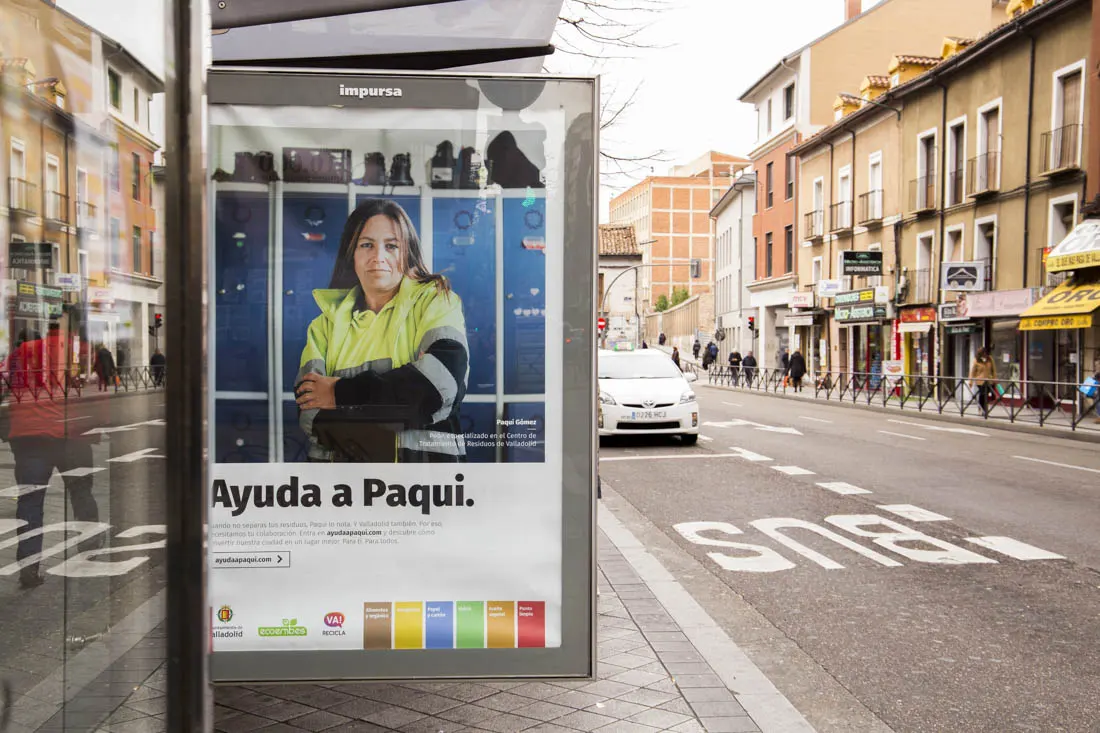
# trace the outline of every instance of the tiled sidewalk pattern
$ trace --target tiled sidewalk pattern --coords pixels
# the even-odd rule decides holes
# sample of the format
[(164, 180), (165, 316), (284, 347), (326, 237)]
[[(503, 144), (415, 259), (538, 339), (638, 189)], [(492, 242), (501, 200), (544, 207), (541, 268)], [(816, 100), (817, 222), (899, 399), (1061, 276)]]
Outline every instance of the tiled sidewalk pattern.
[[(221, 733), (323, 731), (335, 733), (391, 730), (424, 733), (469, 731), (551, 733), (559, 732), (644, 733), (655, 731), (734, 733), (757, 733), (759, 729), (618, 550), (601, 533), (599, 556), (598, 680), (594, 681), (368, 684), (308, 684), (220, 687), (216, 690), (215, 725)], [(145, 680), (98, 730), (116, 733), (158, 733), (165, 729), (164, 668)]]

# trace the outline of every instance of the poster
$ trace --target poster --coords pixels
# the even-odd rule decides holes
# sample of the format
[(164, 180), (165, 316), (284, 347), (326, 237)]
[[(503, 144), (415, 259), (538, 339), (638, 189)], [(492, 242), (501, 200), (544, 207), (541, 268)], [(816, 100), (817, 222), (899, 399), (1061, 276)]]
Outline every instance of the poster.
[[(568, 452), (566, 387), (568, 298), (594, 309), (590, 289), (567, 292), (566, 209), (570, 183), (569, 136), (577, 125), (545, 82), (520, 102), (472, 79), (341, 77), (310, 84), (294, 103), (240, 99), (211, 105), (213, 309), (209, 534), (209, 591), (215, 680), (220, 659), (252, 659), (250, 671), (225, 675), (237, 679), (333, 679), (329, 657), (357, 678), (387, 678), (444, 654), (455, 675), (472, 676), (508, 669), (472, 651), (557, 650), (585, 642), (565, 634), (567, 596), (586, 592), (587, 577), (570, 581), (563, 569)], [(307, 653), (310, 665), (270, 672), (262, 655)], [(556, 666), (526, 672), (554, 675)], [(325, 92), (328, 104), (308, 104)]]

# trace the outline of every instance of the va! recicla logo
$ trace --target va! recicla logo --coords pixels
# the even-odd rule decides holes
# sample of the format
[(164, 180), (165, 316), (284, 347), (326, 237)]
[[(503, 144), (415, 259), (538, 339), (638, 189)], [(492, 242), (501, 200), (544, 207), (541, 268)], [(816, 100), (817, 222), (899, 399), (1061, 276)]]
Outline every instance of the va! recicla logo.
[(330, 612), (324, 616), (324, 623), (327, 629), (322, 629), (322, 636), (345, 636), (346, 632), (342, 628), (346, 620), (345, 614), (341, 612)]

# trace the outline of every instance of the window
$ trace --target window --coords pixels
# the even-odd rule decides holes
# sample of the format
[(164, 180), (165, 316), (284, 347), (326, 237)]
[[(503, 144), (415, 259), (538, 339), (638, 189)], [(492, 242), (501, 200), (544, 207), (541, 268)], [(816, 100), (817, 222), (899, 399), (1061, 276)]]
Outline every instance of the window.
[(996, 237), (997, 221), (995, 216), (988, 219), (976, 221), (975, 226), (974, 247), (973, 260), (984, 262), (986, 267), (985, 278), (985, 290), (993, 289), (994, 277), (994, 255), (996, 247)]
[(1001, 101), (997, 100), (979, 110), (977, 149), (978, 156), (975, 163), (971, 185), (973, 191), (980, 192), (999, 189), (1000, 185), (1001, 119)]
[(789, 225), (785, 227), (784, 235), (785, 239), (785, 273), (790, 273), (794, 271), (794, 237), (793, 226)]
[(1057, 198), (1050, 201), (1048, 236), (1048, 247), (1052, 248), (1059, 244), (1075, 227), (1077, 215), (1077, 194)]
[(153, 169), (154, 165), (152, 161), (150, 161), (147, 174), (148, 190), (147, 202), (151, 207), (154, 203), (154, 198), (153, 194), (154, 180)]
[(76, 199), (77, 223), (79, 228), (89, 228), (95, 223), (92, 221), (91, 210), (88, 204), (88, 175), (86, 170), (78, 168), (76, 172)]
[(46, 176), (45, 180), (46, 196), (46, 214), (48, 219), (55, 221), (62, 221), (64, 213), (64, 200), (60, 192), (61, 184), (59, 159), (52, 155), (46, 155)]
[(918, 177), (915, 183), (914, 196), (915, 209), (919, 211), (935, 207), (936, 143), (936, 130), (919, 136), (917, 144), (917, 167)]
[(795, 87), (794, 83), (792, 83), (783, 89), (784, 108), (784, 120), (786, 121), (792, 119), (795, 115)]
[(132, 153), (132, 198), (140, 202), (141, 196), (140, 192), (141, 174), (141, 159), (138, 153)]
[(765, 277), (771, 277), (773, 274), (773, 234), (769, 231), (766, 235), (766, 245), (765, 262), (766, 266), (765, 273)]
[(108, 89), (110, 106), (116, 110), (121, 112), (122, 100), (122, 82), (120, 74), (112, 69), (108, 69)]
[(148, 233), (147, 254), (147, 258), (144, 260), (148, 263), (147, 272), (150, 276), (156, 276), (154, 252), (155, 242), (155, 231), (150, 230)]
[(818, 282), (823, 278), (823, 258), (819, 256), (812, 259), (812, 276), (811, 274), (812, 283), (816, 284)]
[(769, 135), (772, 131), (773, 107), (773, 102), (771, 98), (767, 102), (766, 111), (766, 131)]
[(121, 223), (119, 219), (111, 217), (109, 225), (109, 240), (108, 244), (109, 250), (109, 260), (111, 268), (116, 269), (121, 269)]
[(140, 227), (134, 226), (132, 230), (132, 254), (133, 258), (132, 267), (132, 272), (138, 273), (142, 273), (142, 244), (143, 246), (142, 232)]
[(961, 262), (966, 261), (963, 233), (963, 229), (960, 225), (959, 227), (948, 229), (945, 233), (946, 238), (944, 248), (945, 261), (950, 262)]
[(946, 206), (955, 206), (961, 204), (963, 200), (963, 193), (966, 138), (966, 118), (949, 124), (947, 135), (947, 199)]
[(880, 221), (883, 217), (883, 191), (882, 158), (880, 151), (869, 156), (868, 181), (868, 192), (862, 214), (862, 221)]
[(1083, 62), (1068, 69), (1057, 72), (1055, 76), (1053, 108), (1053, 125), (1050, 144), (1050, 163), (1045, 170), (1055, 170), (1079, 165), (1081, 138), (1081, 124), (1083, 120), (1082, 88), (1083, 74)]
[(766, 187), (765, 191), (766, 195), (766, 208), (773, 208), (773, 170), (774, 166), (773, 162), (768, 162), (766, 168)]
[(151, 107), (152, 103), (152, 96), (147, 96), (145, 105), (146, 115), (146, 126), (151, 129), (152, 127)]
[(838, 176), (836, 203), (836, 214), (833, 224), (835, 229), (847, 229), (852, 227), (852, 214), (851, 207), (852, 195), (851, 170), (848, 165), (840, 169)]
[(786, 158), (786, 183), (785, 200), (792, 200), (794, 197), (796, 172), (795, 169), (796, 162), (795, 157), (792, 155)]
[(89, 252), (86, 250), (78, 250), (78, 274), (82, 284), (87, 284), (89, 275)]
[(117, 145), (112, 145), (109, 157), (109, 170), (108, 174), (111, 189), (116, 192), (120, 191), (120, 152)]
[(135, 87), (133, 90), (133, 118), (136, 125), (140, 124), (139, 90)]
[(918, 303), (932, 302), (933, 282), (931, 269), (932, 265), (932, 253), (934, 241), (934, 234), (929, 231), (918, 236), (917, 245), (917, 255), (916, 266), (911, 285), (912, 301)]

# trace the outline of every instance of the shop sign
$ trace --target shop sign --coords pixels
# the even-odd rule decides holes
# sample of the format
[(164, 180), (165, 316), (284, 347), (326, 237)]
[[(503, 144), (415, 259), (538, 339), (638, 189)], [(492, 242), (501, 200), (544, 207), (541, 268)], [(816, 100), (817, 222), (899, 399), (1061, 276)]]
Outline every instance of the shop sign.
[(841, 252), (842, 258), (842, 274), (846, 276), (854, 275), (861, 276), (877, 276), (883, 274), (883, 253), (879, 251), (861, 251), (847, 250)]
[(978, 324), (957, 324), (945, 326), (945, 335), (966, 335), (976, 333), (980, 330)]
[(965, 262), (944, 262), (941, 267), (941, 289), (945, 291), (986, 291), (986, 267), (987, 263), (983, 260)]
[(933, 307), (921, 307), (917, 308), (908, 308), (900, 311), (900, 321), (904, 323), (915, 323), (932, 322), (936, 321), (936, 309)]
[(817, 294), (819, 298), (834, 298), (841, 290), (841, 281), (837, 279), (826, 279), (817, 281)]
[(72, 291), (79, 290), (81, 286), (81, 276), (77, 273), (57, 273), (55, 276), (55, 284), (62, 289), (68, 291)]
[(1020, 331), (1075, 329), (1090, 328), (1093, 324), (1093, 316), (1091, 313), (1063, 316), (1037, 317), (1022, 319), (1020, 326)]
[(814, 293), (811, 291), (803, 291), (792, 293), (790, 297), (789, 304), (791, 308), (813, 308), (815, 304), (814, 299)]
[(27, 282), (19, 282), (17, 287), (16, 308), (15, 318), (38, 319), (59, 318), (62, 313), (62, 291), (58, 288)]
[(969, 306), (966, 294), (959, 294), (954, 302), (944, 303), (939, 306), (939, 321), (964, 320), (969, 319)]
[(802, 315), (791, 315), (786, 318), (786, 325), (792, 327), (808, 327), (814, 325), (814, 316), (811, 314), (804, 314)]
[(1006, 317), (1018, 316), (1035, 302), (1036, 288), (1025, 289), (1004, 291), (993, 291), (969, 294), (966, 301), (968, 306), (968, 316), (973, 318)]
[(887, 306), (877, 305), (873, 304), (850, 306), (838, 306), (835, 310), (835, 320), (838, 322), (849, 322), (879, 320), (887, 318)]
[(874, 286), (875, 294), (875, 302), (878, 304), (886, 304), (890, 303), (890, 286), (884, 285)]
[(95, 287), (88, 290), (88, 299), (90, 303), (104, 305), (110, 305), (114, 303), (114, 299), (113, 294), (110, 288)]
[(876, 300), (874, 287), (860, 290), (839, 293), (835, 296), (834, 303), (838, 306), (843, 305), (867, 303), (868, 304), (875, 304)]
[(898, 377), (904, 375), (905, 369), (905, 364), (904, 360), (884, 360), (882, 363), (882, 372), (884, 376), (893, 377)]
[(1100, 220), (1088, 219), (1078, 224), (1073, 231), (1045, 256), (1045, 264), (1047, 272), (1054, 272), (1074, 270), (1086, 267), (1100, 266)]
[(9, 266), (14, 269), (26, 269), (31, 270), (52, 268), (53, 262), (52, 244), (48, 242), (12, 242), (10, 245)]

